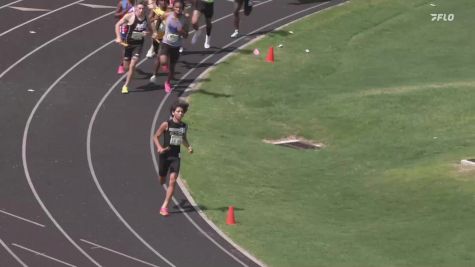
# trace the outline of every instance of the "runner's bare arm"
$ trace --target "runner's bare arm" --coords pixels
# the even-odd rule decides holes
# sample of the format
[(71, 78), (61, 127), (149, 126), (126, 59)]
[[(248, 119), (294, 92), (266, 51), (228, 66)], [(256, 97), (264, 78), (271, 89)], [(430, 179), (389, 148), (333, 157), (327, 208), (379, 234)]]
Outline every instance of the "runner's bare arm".
[(144, 34), (144, 35), (148, 36), (152, 34), (153, 32), (153, 30), (151, 26), (151, 23), (147, 23), (147, 29)]
[(183, 38), (187, 38), (188, 37), (189, 25), (188, 21), (187, 21), (180, 32), (180, 33)]
[(153, 141), (157, 149), (157, 152), (161, 154), (162, 153), (170, 149), (169, 147), (163, 148), (161, 144), (160, 143), (160, 138), (166, 130), (168, 127), (168, 122), (163, 122), (157, 130), (155, 134), (154, 133)]
[(120, 35), (120, 26), (124, 24), (128, 23), (128, 19), (130, 16), (130, 14), (127, 14), (119, 20), (115, 25), (115, 32), (116, 38), (115, 42), (117, 43), (121, 43), (122, 41)]
[(193, 149), (187, 138), (186, 132), (185, 135), (183, 137), (183, 144), (186, 148), (187, 146), (188, 151), (190, 154), (193, 153)]

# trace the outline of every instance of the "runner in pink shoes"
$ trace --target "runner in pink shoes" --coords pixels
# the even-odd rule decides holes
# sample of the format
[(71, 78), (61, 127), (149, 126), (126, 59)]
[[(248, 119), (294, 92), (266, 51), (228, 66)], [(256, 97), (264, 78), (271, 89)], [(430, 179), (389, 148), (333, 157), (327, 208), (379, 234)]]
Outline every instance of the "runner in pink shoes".
[[(117, 20), (120, 20), (125, 14), (133, 12), (134, 8), (134, 0), (119, 0), (114, 16)], [(123, 61), (124, 49), (122, 47), (121, 54), (120, 64), (117, 70), (118, 75), (119, 74), (123, 74), (125, 73), (125, 69), (123, 65)], [(127, 32), (126, 33), (127, 27), (121, 27), (120, 29), (120, 33), (121, 37), (123, 40), (126, 38)]]
[(183, 43), (183, 39), (188, 37), (188, 22), (187, 18), (183, 13), (183, 3), (180, 1), (174, 1), (172, 12), (167, 16), (165, 24), (165, 33), (159, 51), (160, 66), (161, 64), (162, 68), (168, 68), (168, 75), (164, 85), (165, 92), (169, 94), (172, 90), (171, 80), (174, 79), (175, 67), (180, 55), (179, 50)]
[[(159, 154), (159, 179), (161, 185), (165, 184), (166, 176), (169, 172), (169, 182), (164, 201), (160, 209), (160, 215), (167, 216), (169, 215), (168, 206), (173, 195), (180, 168), (180, 149), (181, 145), (185, 146), (190, 154), (193, 153), (193, 149), (190, 144), (187, 138), (187, 124), (182, 121), (183, 118), (188, 109), (189, 105), (188, 103), (181, 101), (176, 101), (171, 108), (171, 118), (161, 124), (153, 137), (153, 141)], [(159, 141), (162, 137), (162, 142)]]

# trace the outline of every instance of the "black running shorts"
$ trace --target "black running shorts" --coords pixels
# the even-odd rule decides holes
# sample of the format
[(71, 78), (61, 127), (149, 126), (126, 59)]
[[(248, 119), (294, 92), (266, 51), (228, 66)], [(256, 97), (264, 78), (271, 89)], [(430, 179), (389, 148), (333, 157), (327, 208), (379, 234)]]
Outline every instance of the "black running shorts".
[(178, 60), (180, 55), (179, 48), (180, 47), (175, 47), (163, 42), (162, 42), (159, 49), (159, 55), (166, 55), (169, 57), (170, 63), (171, 64), (175, 64)]
[(174, 157), (169, 157), (161, 155), (159, 157), (159, 176), (165, 176), (169, 173), (168, 172), (172, 173), (174, 172), (178, 174), (180, 170), (180, 158)]
[(214, 2), (211, 2), (211, 3), (200, 0), (196, 0), (195, 2), (194, 9), (199, 11), (207, 18), (212, 18), (214, 14)]
[(124, 60), (129, 61), (134, 57), (135, 58), (139, 58), (141, 54), (143, 47), (143, 42), (140, 44), (132, 44), (125, 47), (124, 54)]
[(239, 10), (243, 5), (244, 11), (244, 15), (248, 16), (249, 15), (251, 14), (253, 6), (253, 0), (234, 0), (235, 4), (235, 12), (239, 12)]

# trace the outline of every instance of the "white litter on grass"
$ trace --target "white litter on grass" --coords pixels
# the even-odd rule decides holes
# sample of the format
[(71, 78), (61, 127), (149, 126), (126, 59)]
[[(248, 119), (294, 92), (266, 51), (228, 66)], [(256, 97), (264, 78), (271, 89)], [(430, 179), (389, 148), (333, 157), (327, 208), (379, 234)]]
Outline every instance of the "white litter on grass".
[(281, 48), (283, 47), (283, 44), (279, 44), (278, 47)]
[(290, 34), (294, 34), (294, 32), (293, 31), (289, 31)]
[(311, 51), (309, 49), (305, 49), (305, 52), (308, 53)]
[(433, 139), (437, 139), (439, 137), (433, 137)]
[(30, 30), (29, 33), (34, 34), (37, 32)]
[(437, 5), (432, 3), (430, 5), (434, 7), (435, 6)]
[(259, 56), (260, 54), (260, 52), (256, 47), (253, 52), (253, 53), (255, 56)]
[(28, 89), (27, 91), (30, 92), (34, 92), (36, 90), (32, 89)]
[(473, 159), (465, 159), (461, 160), (460, 164), (463, 166), (470, 167), (475, 167), (475, 163)]

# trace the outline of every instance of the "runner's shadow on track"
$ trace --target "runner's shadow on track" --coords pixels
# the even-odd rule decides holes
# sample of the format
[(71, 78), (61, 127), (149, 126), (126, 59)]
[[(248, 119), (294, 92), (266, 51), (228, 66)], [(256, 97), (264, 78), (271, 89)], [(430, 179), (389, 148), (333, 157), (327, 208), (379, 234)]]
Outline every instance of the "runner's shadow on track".
[(162, 85), (158, 85), (151, 83), (149, 83), (144, 85), (136, 87), (134, 90), (129, 90), (129, 92), (146, 92), (160, 90), (164, 90), (164, 86)]
[(222, 49), (218, 47), (214, 47), (214, 46), (210, 48), (212, 49), (204, 50), (192, 50), (186, 51), (186, 50), (181, 54), (184, 55), (210, 55), (215, 54), (217, 55), (223, 53), (228, 53), (233, 51), (237, 49), (238, 48), (233, 46), (231, 47), (227, 47)]
[[(223, 212), (224, 212), (228, 211), (229, 207), (223, 207), (209, 208), (203, 205), (199, 205), (200, 209), (204, 211), (209, 210), (217, 210)], [(244, 209), (242, 208), (234, 207), (234, 210), (237, 211), (243, 211)]]
[(184, 65), (186, 69), (199, 68), (207, 68), (213, 66), (215, 66), (215, 63), (200, 63), (184, 61), (179, 62)]
[[(198, 79), (188, 79), (180, 80), (179, 83), (173, 83), (177, 85), (175, 85), (173, 90), (182, 93), (193, 83), (199, 83), (209, 81), (211, 80), (208, 78), (200, 78)], [(163, 89), (163, 85), (156, 85), (152, 83), (150, 83), (137, 88), (141, 89), (143, 91), (151, 90), (151, 91), (155, 90), (159, 90)]]
[(136, 68), (135, 72), (143, 77), (134, 77), (137, 79), (149, 79), (152, 75), (152, 73), (146, 72), (138, 68)]
[[(172, 211), (169, 213), (187, 213), (196, 212), (197, 208), (203, 211), (210, 210), (217, 210), (222, 212), (226, 212), (227, 211), (229, 207), (225, 207), (209, 208), (207, 206), (201, 205), (195, 206), (191, 205), (187, 199), (181, 199), (178, 205), (174, 205), (173, 208), (178, 210), (176, 211)], [(236, 211), (241, 211), (245, 209), (234, 207), (235, 212)]]
[(285, 37), (290, 35), (292, 34), (287, 31), (279, 30), (275, 31), (271, 29), (267, 30), (264, 30), (247, 35), (250, 36), (254, 36), (267, 35), (271, 36), (273, 35), (277, 35), (281, 37)]
[(307, 4), (316, 3), (329, 2), (329, 0), (297, 0), (297, 2), (293, 2), (288, 4), (291, 5), (298, 5)]
[(194, 206), (189, 203), (187, 199), (181, 199), (178, 205), (174, 205), (173, 208), (178, 210), (176, 211), (172, 211), (169, 213), (186, 213), (195, 212), (197, 211)]

